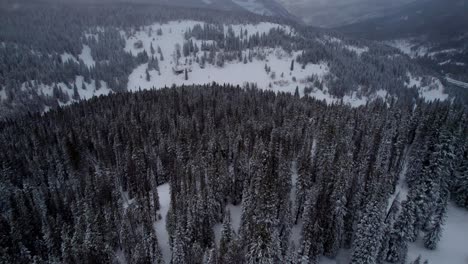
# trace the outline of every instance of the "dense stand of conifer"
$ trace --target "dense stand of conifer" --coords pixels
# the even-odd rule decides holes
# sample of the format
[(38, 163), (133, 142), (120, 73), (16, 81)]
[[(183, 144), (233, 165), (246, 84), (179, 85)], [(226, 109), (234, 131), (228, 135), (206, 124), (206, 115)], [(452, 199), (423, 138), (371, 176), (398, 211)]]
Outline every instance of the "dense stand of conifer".
[[(121, 93), (93, 99), (47, 113), (0, 123), (0, 263), (111, 263), (116, 261), (116, 251), (130, 263), (162, 263), (163, 259), (154, 227), (160, 206), (157, 185), (169, 183), (171, 200), (167, 220), (173, 263), (316, 263), (319, 256), (335, 257), (341, 248), (352, 249), (351, 263), (404, 263), (408, 243), (423, 235), (426, 248), (435, 249), (441, 236), (449, 200), (468, 209), (468, 117), (466, 108), (446, 103), (408, 105), (378, 101), (356, 109), (341, 105), (328, 105), (310, 98), (258, 90), (212, 84), (199, 87), (178, 87), (134, 93)], [(242, 205), (241, 225), (238, 231), (233, 230), (225, 205)], [(409, 194), (404, 199), (392, 198), (401, 175), (405, 176)], [(290, 243), (291, 229), (296, 225), (302, 227), (299, 244)], [(224, 223), (219, 247), (215, 245), (213, 225)]]

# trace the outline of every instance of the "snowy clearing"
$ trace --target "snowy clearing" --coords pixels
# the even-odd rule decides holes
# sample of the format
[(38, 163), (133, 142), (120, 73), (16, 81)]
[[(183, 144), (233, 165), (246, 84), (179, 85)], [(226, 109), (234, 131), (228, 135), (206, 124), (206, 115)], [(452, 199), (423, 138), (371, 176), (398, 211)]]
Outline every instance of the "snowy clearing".
[[(203, 25), (203, 22), (186, 20), (188, 21), (174, 21), (164, 24), (154, 24), (143, 28), (128, 35), (121, 30), (121, 34), (126, 37), (125, 51), (130, 52), (135, 56), (144, 50), (151, 55), (151, 46), (156, 50), (160, 48), (165, 60), (159, 60), (159, 71), (148, 69), (148, 64), (140, 64), (129, 76), (128, 90), (133, 91), (156, 88), (169, 87), (176, 85), (208, 84), (213, 82), (230, 84), (242, 86), (247, 83), (256, 83), (259, 88), (271, 90), (277, 92), (285, 92), (294, 93), (297, 87), (301, 95), (304, 95), (304, 88), (311, 88), (310, 96), (319, 100), (323, 100), (329, 104), (341, 102), (341, 99), (335, 98), (330, 95), (327, 88), (319, 89), (313, 85), (311, 77), (321, 81), (330, 72), (326, 62), (315, 64), (307, 64), (303, 69), (297, 62), (291, 72), (291, 63), (302, 51), (297, 51), (289, 53), (280, 48), (258, 48), (242, 51), (242, 57), (248, 56), (249, 52), (255, 54), (251, 61), (242, 62), (237, 60), (225, 62), (221, 67), (209, 64), (203, 66), (195, 62), (201, 60), (202, 52), (175, 60), (173, 56), (176, 44), (182, 45), (186, 40), (184, 35), (187, 30), (198, 24)], [(290, 27), (272, 23), (258, 23), (260, 24), (230, 25), (236, 37), (247, 31), (247, 36), (267, 33), (272, 29), (280, 28), (289, 34), (296, 34)], [(369, 99), (373, 99), (381, 97), (378, 93), (370, 98), (357, 96), (356, 92), (343, 97), (343, 102), (353, 107), (365, 105)], [(368, 51), (368, 47), (345, 46), (347, 49), (359, 55)], [(173, 71), (175, 67), (187, 70), (187, 81), (185, 74), (177, 74)], [(191, 38), (194, 44), (200, 46), (203, 42), (210, 43), (210, 41), (203, 41)], [(228, 26), (224, 26), (224, 33), (228, 35)], [(342, 41), (331, 37), (327, 41)], [(163, 34), (155, 34), (159, 30)]]
[[(233, 230), (236, 234), (238, 234), (241, 223), (242, 209), (242, 205), (237, 205), (229, 204), (225, 206), (225, 211), (229, 211), (230, 214), (231, 226)], [(218, 247), (220, 241), (223, 228), (223, 224), (222, 223), (218, 223), (213, 226), (213, 230), (215, 237), (215, 242)]]
[(171, 257), (171, 250), (169, 242), (169, 235), (166, 228), (166, 218), (170, 205), (170, 187), (168, 183), (157, 187), (158, 195), (159, 195), (160, 209), (158, 212), (161, 215), (162, 219), (155, 222), (154, 227), (158, 239), (158, 243), (162, 253), (165, 263), (170, 263)]
[[(80, 100), (87, 100), (95, 96), (107, 95), (113, 91), (108, 87), (106, 82), (99, 80), (100, 88), (96, 89), (96, 81), (92, 80), (86, 83), (83, 76), (76, 76), (74, 83), (69, 83), (67, 84), (62, 82), (49, 85), (38, 83), (35, 81), (26, 82), (21, 85), (21, 90), (26, 91), (37, 88), (37, 93), (41, 95), (52, 97), (54, 96), (54, 87), (56, 87), (64, 93), (69, 98), (68, 102), (64, 103), (59, 101), (59, 105), (64, 106)], [(79, 96), (79, 100), (73, 99), (74, 92), (73, 85), (76, 85)], [(3, 96), (0, 92), (0, 100)], [(44, 112), (45, 112), (49, 109), (47, 107)]]
[(95, 62), (91, 54), (91, 50), (89, 46), (87, 45), (83, 45), (83, 47), (82, 51), (79, 55), (78, 57), (84, 62), (87, 67), (93, 67), (95, 66)]
[(408, 73), (409, 81), (404, 84), (409, 88), (415, 87), (418, 88), (419, 96), (427, 102), (429, 102), (437, 100), (444, 101), (448, 99), (449, 95), (445, 92), (445, 88), (439, 79), (429, 76), (425, 76), (426, 81), (421, 77), (414, 76), (410, 73)]
[(447, 213), (447, 220), (443, 228), (442, 236), (436, 250), (430, 250), (425, 248), (422, 239), (418, 239), (415, 243), (409, 243), (408, 260), (415, 260), (420, 254), (423, 260), (427, 260), (431, 263), (468, 263), (467, 237), (467, 233), (462, 230), (468, 230), (468, 211), (457, 207), (451, 203), (449, 203)]
[(423, 46), (420, 46), (416, 44), (412, 43), (412, 41), (407, 39), (401, 39), (397, 40), (387, 41), (384, 43), (399, 50), (403, 53), (408, 55), (412, 58), (424, 56), (428, 53), (428, 48)]
[(363, 54), (364, 53), (369, 51), (369, 48), (364, 46), (365, 47), (360, 47), (349, 45), (345, 45), (344, 48), (350, 51), (355, 53), (359, 56)]

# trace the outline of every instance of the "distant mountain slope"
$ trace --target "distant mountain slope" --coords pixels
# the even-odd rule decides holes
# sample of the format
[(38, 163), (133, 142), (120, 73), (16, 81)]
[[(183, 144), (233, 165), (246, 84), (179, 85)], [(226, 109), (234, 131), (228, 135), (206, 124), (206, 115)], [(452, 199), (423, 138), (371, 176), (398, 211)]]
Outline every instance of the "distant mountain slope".
[(335, 0), (331, 1), (315, 0), (278, 0), (289, 12), (302, 19), (307, 24), (319, 27), (334, 27), (353, 23), (367, 19), (376, 17), (380, 17), (389, 12), (403, 5), (413, 2), (414, 0), (396, 0), (386, 1), (364, 0)]
[(442, 74), (450, 74), (461, 80), (468, 81), (468, 0), (448, 0), (444, 1), (434, 0), (419, 0), (396, 10), (384, 16), (337, 28), (337, 30), (350, 35), (356, 37), (385, 41), (389, 45), (399, 49), (404, 53), (417, 60), (421, 63), (429, 65)]
[(424, 35), (435, 41), (445, 38), (463, 34), (468, 31), (468, 0), (418, 0), (418, 1), (401, 7), (390, 12), (382, 17), (374, 18), (337, 28), (341, 31), (368, 38), (377, 39), (390, 39), (411, 37)]

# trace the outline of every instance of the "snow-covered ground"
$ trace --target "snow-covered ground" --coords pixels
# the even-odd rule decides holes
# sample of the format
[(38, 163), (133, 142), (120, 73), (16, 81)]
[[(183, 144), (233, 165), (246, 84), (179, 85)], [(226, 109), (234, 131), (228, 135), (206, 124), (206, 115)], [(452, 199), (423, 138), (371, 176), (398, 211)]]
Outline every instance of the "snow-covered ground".
[(427, 85), (423, 85), (423, 78), (414, 76), (410, 73), (408, 73), (409, 81), (404, 84), (410, 88), (415, 87), (419, 88), (419, 96), (427, 102), (438, 100), (443, 101), (447, 100), (449, 96), (445, 91), (445, 87), (440, 80), (434, 77), (426, 76), (429, 80)]
[[(144, 50), (149, 54), (151, 54), (150, 44), (153, 43), (153, 48), (161, 47), (163, 53), (168, 60), (170, 55), (173, 53), (175, 44), (179, 44), (182, 45), (185, 39), (184, 34), (189, 28), (193, 28), (196, 24), (203, 26), (205, 22), (189, 20), (182, 20), (180, 21), (172, 21), (162, 24), (158, 23), (143, 27), (138, 31), (134, 32), (130, 36), (126, 36), (125, 32), (121, 30), (121, 34), (126, 37), (126, 42), (125, 51), (130, 52), (135, 56)], [(248, 24), (224, 25), (225, 34), (227, 34), (229, 26), (232, 28), (236, 36), (239, 36), (241, 31), (247, 31), (247, 37), (257, 34), (266, 34), (272, 29), (282, 28), (287, 33), (295, 33), (294, 29), (289, 26), (267, 22), (262, 22), (257, 24)], [(134, 45), (137, 41), (141, 41), (143, 45), (143, 48), (138, 48)], [(162, 32), (162, 35), (157, 35), (156, 33), (159, 28)], [(200, 45), (202, 41), (195, 42)]]
[[(160, 48), (163, 54), (164, 60), (159, 60), (159, 72), (155, 70), (148, 71), (151, 79), (147, 80), (146, 71), (149, 65), (141, 64), (129, 75), (128, 90), (133, 91), (143, 89), (169, 87), (173, 85), (209, 84), (213, 82), (234, 84), (242, 86), (246, 83), (256, 83), (261, 89), (268, 89), (278, 92), (286, 92), (293, 93), (298, 88), (301, 95), (304, 95), (304, 87), (312, 88), (310, 96), (325, 101), (330, 104), (342, 101), (330, 95), (326, 86), (319, 90), (311, 81), (309, 77), (313, 76), (319, 80), (323, 80), (324, 76), (330, 73), (326, 61), (318, 64), (307, 64), (304, 68), (296, 62), (293, 71), (290, 70), (291, 63), (302, 51), (288, 53), (280, 48), (259, 48), (243, 51), (243, 57), (249, 54), (259, 54), (263, 56), (254, 56), (251, 62), (235, 61), (226, 62), (222, 68), (208, 63), (203, 67), (195, 62), (197, 58), (193, 56), (179, 58), (179, 67), (188, 69), (188, 79), (185, 81), (185, 74), (174, 74), (173, 69), (177, 63), (173, 56), (176, 44), (182, 46), (185, 40), (184, 33), (198, 24), (203, 26), (204, 22), (186, 20), (188, 21), (174, 21), (164, 24), (155, 24), (145, 27), (140, 30), (127, 35), (122, 30), (121, 34), (126, 37), (125, 51), (130, 52), (135, 56), (144, 50), (151, 55), (151, 46), (156, 50)], [(264, 22), (259, 24), (225, 25), (224, 29), (226, 35), (230, 26), (235, 35), (239, 36), (246, 31), (248, 36), (267, 33), (272, 29), (279, 28), (290, 34), (296, 34), (294, 30), (288, 26)], [(370, 97), (358, 97), (356, 92), (343, 97), (343, 102), (355, 107), (365, 105), (367, 101), (380, 97), (380, 93)], [(359, 55), (368, 51), (368, 47), (357, 47), (348, 45), (345, 48)], [(200, 46), (203, 42), (192, 38), (193, 43)], [(332, 37), (323, 40), (323, 41), (342, 41)], [(162, 30), (162, 35), (156, 35), (157, 30)], [(142, 43), (141, 49), (135, 43)], [(201, 59), (202, 54), (200, 51), (197, 56)], [(270, 67), (269, 71), (265, 71), (265, 66)], [(156, 52), (154, 57), (159, 57)]]
[(89, 46), (84, 44), (81, 52), (78, 56), (78, 58), (77, 58), (71, 54), (66, 52), (60, 55), (61, 57), (62, 62), (66, 62), (70, 60), (77, 63), (78, 61), (78, 59), (80, 59), (84, 62), (87, 67), (94, 67), (95, 63), (95, 62), (91, 54), (91, 50)]
[[(296, 198), (297, 182), (298, 174), (297, 161), (293, 161), (292, 163), (291, 170), (291, 182), (290, 199), (291, 203), (293, 206), (293, 208), (295, 208)], [(292, 226), (289, 242), (291, 245), (293, 242), (297, 249), (300, 245), (301, 236), (302, 228), (303, 224), (301, 219), (297, 224)], [(312, 149), (311, 151), (312, 155), (314, 155), (316, 144), (315, 138), (314, 141), (312, 145)]]
[[(229, 211), (230, 214), (231, 226), (233, 230), (237, 235), (241, 224), (242, 209), (242, 205), (237, 205), (229, 204), (225, 206), (225, 211)], [(218, 223), (213, 226), (213, 230), (215, 235), (215, 242), (218, 247), (221, 237), (223, 227), (223, 223)]]
[(449, 77), (446, 77), (446, 79), (448, 82), (463, 88), (468, 88), (468, 83), (459, 81)]
[[(73, 87), (74, 84), (77, 86), (77, 90), (81, 100), (86, 100), (91, 98), (95, 96), (106, 95), (113, 91), (108, 87), (106, 82), (100, 80), (100, 88), (96, 90), (96, 81), (92, 79), (89, 83), (84, 81), (84, 76), (76, 76), (74, 83), (66, 84), (62, 82), (58, 83), (54, 83), (50, 85), (46, 85), (41, 83), (37, 83), (34, 81), (30, 81), (32, 87), (26, 82), (21, 85), (21, 90), (24, 91), (37, 87), (37, 93), (41, 95), (48, 96), (52, 97), (54, 88), (56, 86), (61, 89), (64, 93), (68, 95), (69, 101), (66, 103), (59, 102), (60, 106), (68, 105), (72, 103), (78, 101), (73, 99), (74, 92)], [(7, 98), (3, 89), (0, 93), (0, 99), (2, 100)], [(48, 107), (44, 111), (48, 111)]]
[(161, 220), (156, 221), (154, 225), (154, 229), (155, 229), (158, 240), (159, 246), (161, 250), (165, 263), (170, 263), (171, 257), (171, 250), (169, 242), (169, 235), (166, 228), (166, 218), (170, 205), (170, 187), (168, 183), (157, 187), (158, 195), (159, 195), (160, 209), (158, 212), (161, 216)]
[(83, 45), (83, 47), (82, 52), (78, 55), (79, 59), (80, 59), (84, 62), (87, 67), (93, 67), (95, 66), (95, 62), (91, 54), (91, 50), (89, 46), (87, 45)]
[[(449, 203), (448, 207), (446, 224), (444, 225), (441, 239), (436, 250), (430, 250), (424, 247), (421, 237), (415, 242), (408, 245), (408, 249), (407, 264), (415, 260), (420, 254), (423, 260), (427, 260), (431, 263), (468, 263), (468, 250), (466, 233), (462, 230), (468, 230), (468, 211), (464, 209), (456, 207), (453, 203)], [(402, 201), (406, 200), (408, 190), (406, 184), (406, 175), (408, 163), (408, 154), (412, 151), (409, 149), (405, 149), (405, 159), (396, 189), (395, 193), (389, 198), (389, 205), (398, 193), (399, 196), (399, 200)], [(338, 263), (346, 263), (344, 262), (335, 262)]]
[(59, 56), (61, 56), (61, 59), (63, 63), (64, 63), (70, 60), (74, 62), (77, 62), (76, 58), (71, 54), (67, 52), (65, 52)]
[(2, 87), (0, 91), (0, 101), (8, 99), (7, 98), (6, 92), (5, 88)]
[(421, 239), (418, 240), (414, 243), (410, 243), (409, 245), (408, 260), (415, 260), (420, 254), (423, 260), (427, 259), (431, 263), (460, 263), (458, 264), (468, 263), (468, 246), (467, 242), (468, 220), (468, 211), (462, 208), (457, 207), (451, 203), (449, 203), (448, 207), (446, 224), (444, 225), (441, 239), (436, 250), (430, 250), (425, 248)]
[(408, 55), (412, 58), (424, 56), (429, 53), (428, 52), (428, 48), (423, 46), (420, 46), (412, 42), (411, 40), (407, 39), (397, 39), (399, 40), (386, 41), (385, 44), (386, 44), (393, 47), (398, 49), (399, 50), (403, 53)]
[[(146, 80), (145, 72), (147, 68), (147, 64), (143, 64), (137, 67), (129, 76), (128, 90), (148, 89), (154, 87), (159, 88), (167, 86), (187, 84), (203, 84), (215, 82), (220, 83), (228, 83), (236, 85), (242, 85), (246, 83), (257, 83), (260, 88), (268, 87), (272, 90), (280, 92), (294, 92), (297, 86), (302, 93), (304, 87), (309, 84), (306, 79), (311, 75), (315, 75), (322, 79), (328, 72), (328, 67), (324, 64), (308, 64), (305, 69), (301, 69), (300, 65), (296, 65), (294, 71), (290, 71), (291, 62), (297, 53), (292, 56), (279, 49), (265, 49), (266, 60), (259, 60), (254, 58), (252, 62), (245, 64), (241, 62), (226, 62), (223, 68), (208, 64), (202, 69), (198, 63), (192, 63), (191, 70), (188, 74), (188, 80), (185, 80), (185, 74), (177, 75), (173, 73), (172, 68), (174, 64), (168, 61), (160, 62), (160, 75), (154, 70), (149, 72), (151, 77), (150, 81)], [(270, 72), (265, 71), (265, 65), (271, 68)], [(297, 79), (294, 82), (293, 78)]]
[(345, 45), (344, 48), (352, 52), (354, 52), (359, 56), (363, 54), (364, 53), (369, 51), (369, 48), (364, 46), (365, 47), (360, 47), (349, 45)]

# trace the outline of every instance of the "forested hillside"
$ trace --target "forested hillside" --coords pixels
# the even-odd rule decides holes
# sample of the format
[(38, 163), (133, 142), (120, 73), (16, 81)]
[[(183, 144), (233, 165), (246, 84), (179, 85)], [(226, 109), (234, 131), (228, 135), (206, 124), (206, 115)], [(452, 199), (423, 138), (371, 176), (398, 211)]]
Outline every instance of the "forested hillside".
[[(342, 104), (327, 104), (306, 96), (301, 98), (298, 91), (294, 94), (259, 90), (252, 86), (243, 88), (213, 84), (201, 86), (186, 86), (98, 97), (71, 106), (0, 123), (0, 263), (316, 263), (325, 257), (334, 258), (344, 251), (349, 252), (350, 263), (406, 263), (408, 249), (420, 240), (428, 250), (438, 250), (448, 213), (454, 205), (468, 209), (468, 115), (465, 107), (451, 103), (417, 101), (417, 106), (397, 100), (385, 102), (380, 98), (356, 109)], [(453, 263), (462, 263), (464, 255), (452, 254)]]
[(461, 81), (468, 82), (468, 15), (468, 0), (448, 0), (444, 1), (432, 0), (417, 0), (410, 4), (399, 8), (381, 17), (370, 19), (349, 25), (343, 26), (336, 29), (352, 36), (384, 41), (389, 45), (396, 47), (413, 58), (419, 63), (432, 68), (444, 75), (448, 74)]
[(446, 86), (445, 82), (437, 73), (420, 66), (394, 49), (374, 42), (348, 38), (334, 33), (303, 26), (284, 19), (256, 15), (248, 12), (228, 12), (191, 8), (180, 8), (148, 4), (42, 4), (26, 3), (21, 5), (1, 6), (0, 11), (0, 114), (0, 119), (11, 118), (29, 113), (46, 112), (50, 109), (109, 93), (133, 90), (168, 87), (174, 84), (208, 84), (214, 81), (242, 85), (246, 82), (258, 84), (259, 88), (294, 93), (297, 87), (301, 96), (306, 94), (329, 103), (344, 102), (355, 107), (380, 98), (389, 102), (395, 99), (415, 103), (420, 97), (427, 101), (442, 100), (460, 100)]

